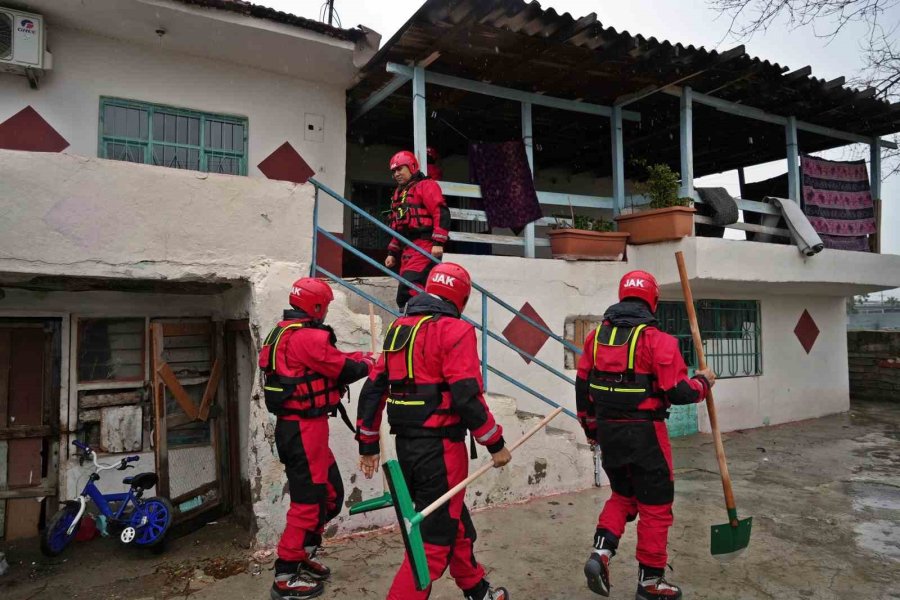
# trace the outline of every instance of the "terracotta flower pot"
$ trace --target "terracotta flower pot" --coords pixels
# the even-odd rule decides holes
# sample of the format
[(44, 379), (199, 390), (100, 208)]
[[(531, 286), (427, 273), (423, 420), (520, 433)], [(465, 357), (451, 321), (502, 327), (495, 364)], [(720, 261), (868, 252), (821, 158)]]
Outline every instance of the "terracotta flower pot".
[(567, 228), (547, 231), (549, 238), (553, 257), (569, 260), (591, 260), (618, 261), (623, 259), (629, 234), (621, 232), (598, 232)]
[(630, 234), (628, 243), (638, 245), (679, 239), (693, 234), (693, 217), (695, 209), (691, 207), (678, 206), (669, 208), (641, 211), (626, 215), (621, 215), (615, 218), (620, 232), (626, 232)]

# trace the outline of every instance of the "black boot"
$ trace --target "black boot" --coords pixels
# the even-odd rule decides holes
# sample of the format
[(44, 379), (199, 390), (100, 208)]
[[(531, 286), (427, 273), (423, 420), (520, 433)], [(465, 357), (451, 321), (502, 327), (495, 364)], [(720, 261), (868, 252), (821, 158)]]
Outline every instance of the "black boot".
[(504, 587), (495, 588), (491, 588), (489, 583), (485, 580), (482, 580), (477, 587), (464, 591), (464, 596), (466, 600), (510, 600), (510, 594)]
[(318, 546), (311, 546), (304, 549), (307, 553), (307, 558), (302, 560), (298, 564), (298, 573), (305, 575), (309, 578), (318, 581), (326, 581), (330, 578), (331, 572), (329, 568), (315, 557), (318, 551)]
[(667, 582), (664, 577), (664, 569), (657, 569), (641, 566), (639, 572), (639, 580), (635, 600), (680, 600), (682, 597), (681, 589), (677, 586)]
[(275, 580), (270, 592), (270, 600), (304, 600), (320, 596), (324, 591), (323, 583), (310, 580), (305, 576), (298, 573), (299, 563), (277, 559), (275, 565)]
[(610, 587), (609, 563), (616, 552), (618, 540), (606, 531), (598, 529), (595, 535), (594, 549), (584, 567), (584, 571), (589, 589), (595, 593), (606, 597), (610, 596)]

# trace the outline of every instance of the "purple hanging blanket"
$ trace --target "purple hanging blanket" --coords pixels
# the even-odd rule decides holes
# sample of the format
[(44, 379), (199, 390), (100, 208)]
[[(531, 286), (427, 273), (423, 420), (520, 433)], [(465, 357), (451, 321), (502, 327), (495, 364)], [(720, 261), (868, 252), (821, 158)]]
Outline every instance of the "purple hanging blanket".
[(809, 156), (801, 156), (803, 207), (805, 213), (827, 248), (862, 251), (869, 251), (868, 235), (877, 233), (875, 213), (865, 161), (837, 162)]
[(490, 227), (503, 227), (512, 229), (517, 236), (527, 224), (543, 217), (534, 184), (533, 175), (528, 163), (523, 141), (518, 140), (500, 143), (471, 143), (469, 150), (470, 172), (472, 181), (481, 186), (482, 204)]

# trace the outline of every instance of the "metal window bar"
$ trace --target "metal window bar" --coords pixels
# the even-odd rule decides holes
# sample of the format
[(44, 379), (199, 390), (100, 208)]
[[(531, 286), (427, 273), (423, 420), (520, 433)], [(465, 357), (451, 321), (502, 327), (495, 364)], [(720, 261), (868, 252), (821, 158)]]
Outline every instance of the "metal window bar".
[[(103, 97), (100, 104), (99, 130), (100, 134), (100, 157), (104, 158), (123, 159), (109, 154), (108, 144), (120, 145), (133, 147), (140, 146), (143, 151), (143, 163), (208, 172), (242, 175), (247, 175), (247, 154), (248, 124), (247, 119), (212, 113), (206, 113), (162, 105)], [(166, 139), (161, 140), (154, 137), (154, 116), (158, 113), (173, 117), (184, 117), (199, 120), (198, 144), (183, 143)], [(126, 135), (105, 133), (106, 107), (140, 110), (145, 113), (146, 125), (146, 137), (133, 138)], [(206, 142), (207, 127), (210, 121), (229, 125), (241, 127), (242, 149), (216, 148)], [(200, 155), (195, 169), (175, 158), (161, 161), (156, 160), (154, 150), (166, 147), (194, 151)], [(223, 169), (225, 164), (234, 164), (237, 169)], [(210, 161), (217, 165), (214, 169), (209, 170)]]
[[(313, 214), (314, 230), (311, 275), (322, 274), (395, 316), (399, 316), (399, 312), (387, 306), (352, 283), (319, 266), (317, 262), (317, 244), (319, 234), (400, 282), (419, 291), (424, 292), (422, 287), (409, 281), (390, 270), (348, 243), (320, 227), (318, 223), (319, 196), (318, 192), (321, 190), (354, 212), (399, 240), (402, 244), (415, 249), (435, 262), (439, 261), (404, 237), (394, 231), (323, 184), (311, 178), (310, 183), (316, 187)], [(501, 337), (487, 328), (487, 302), (493, 300), (522, 319), (573, 351), (580, 354), (581, 350), (569, 342), (515, 309), (474, 282), (473, 287), (482, 294), (482, 323), (480, 324), (465, 316), (461, 317), (482, 332), (482, 376), (486, 387), (488, 372), (494, 373), (512, 385), (555, 407), (560, 405), (545, 396), (489, 365), (487, 355), (487, 338), (492, 339), (513, 350), (573, 386), (575, 381), (563, 373)], [(564, 408), (565, 413), (575, 419), (575, 414)]]
[[(762, 375), (761, 338), (758, 301), (698, 300), (697, 311), (707, 361), (720, 378), (732, 378)], [(658, 316), (661, 328), (678, 339), (682, 354), (689, 367), (697, 368), (697, 360), (683, 302), (660, 302)]]

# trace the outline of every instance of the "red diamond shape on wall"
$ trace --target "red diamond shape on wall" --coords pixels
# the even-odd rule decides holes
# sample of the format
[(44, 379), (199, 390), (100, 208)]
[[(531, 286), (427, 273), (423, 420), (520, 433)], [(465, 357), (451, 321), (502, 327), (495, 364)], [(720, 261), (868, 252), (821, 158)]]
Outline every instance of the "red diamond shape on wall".
[(794, 330), (794, 332), (805, 351), (808, 355), (815, 343), (820, 332), (815, 322), (807, 310), (804, 310)]
[[(532, 325), (518, 315), (516, 315), (502, 332), (504, 337), (513, 345), (532, 356), (536, 356), (539, 351), (549, 338), (547, 334)], [(522, 307), (519, 312), (546, 328), (546, 324), (530, 304), (526, 302)], [(529, 364), (532, 360), (520, 352), (520, 356)]]
[(315, 173), (298, 152), (293, 148), (289, 142), (285, 142), (257, 166), (268, 179), (287, 181), (297, 183), (306, 183)]
[(0, 124), (0, 149), (40, 152), (60, 152), (71, 144), (64, 138), (35, 110), (30, 105)]

